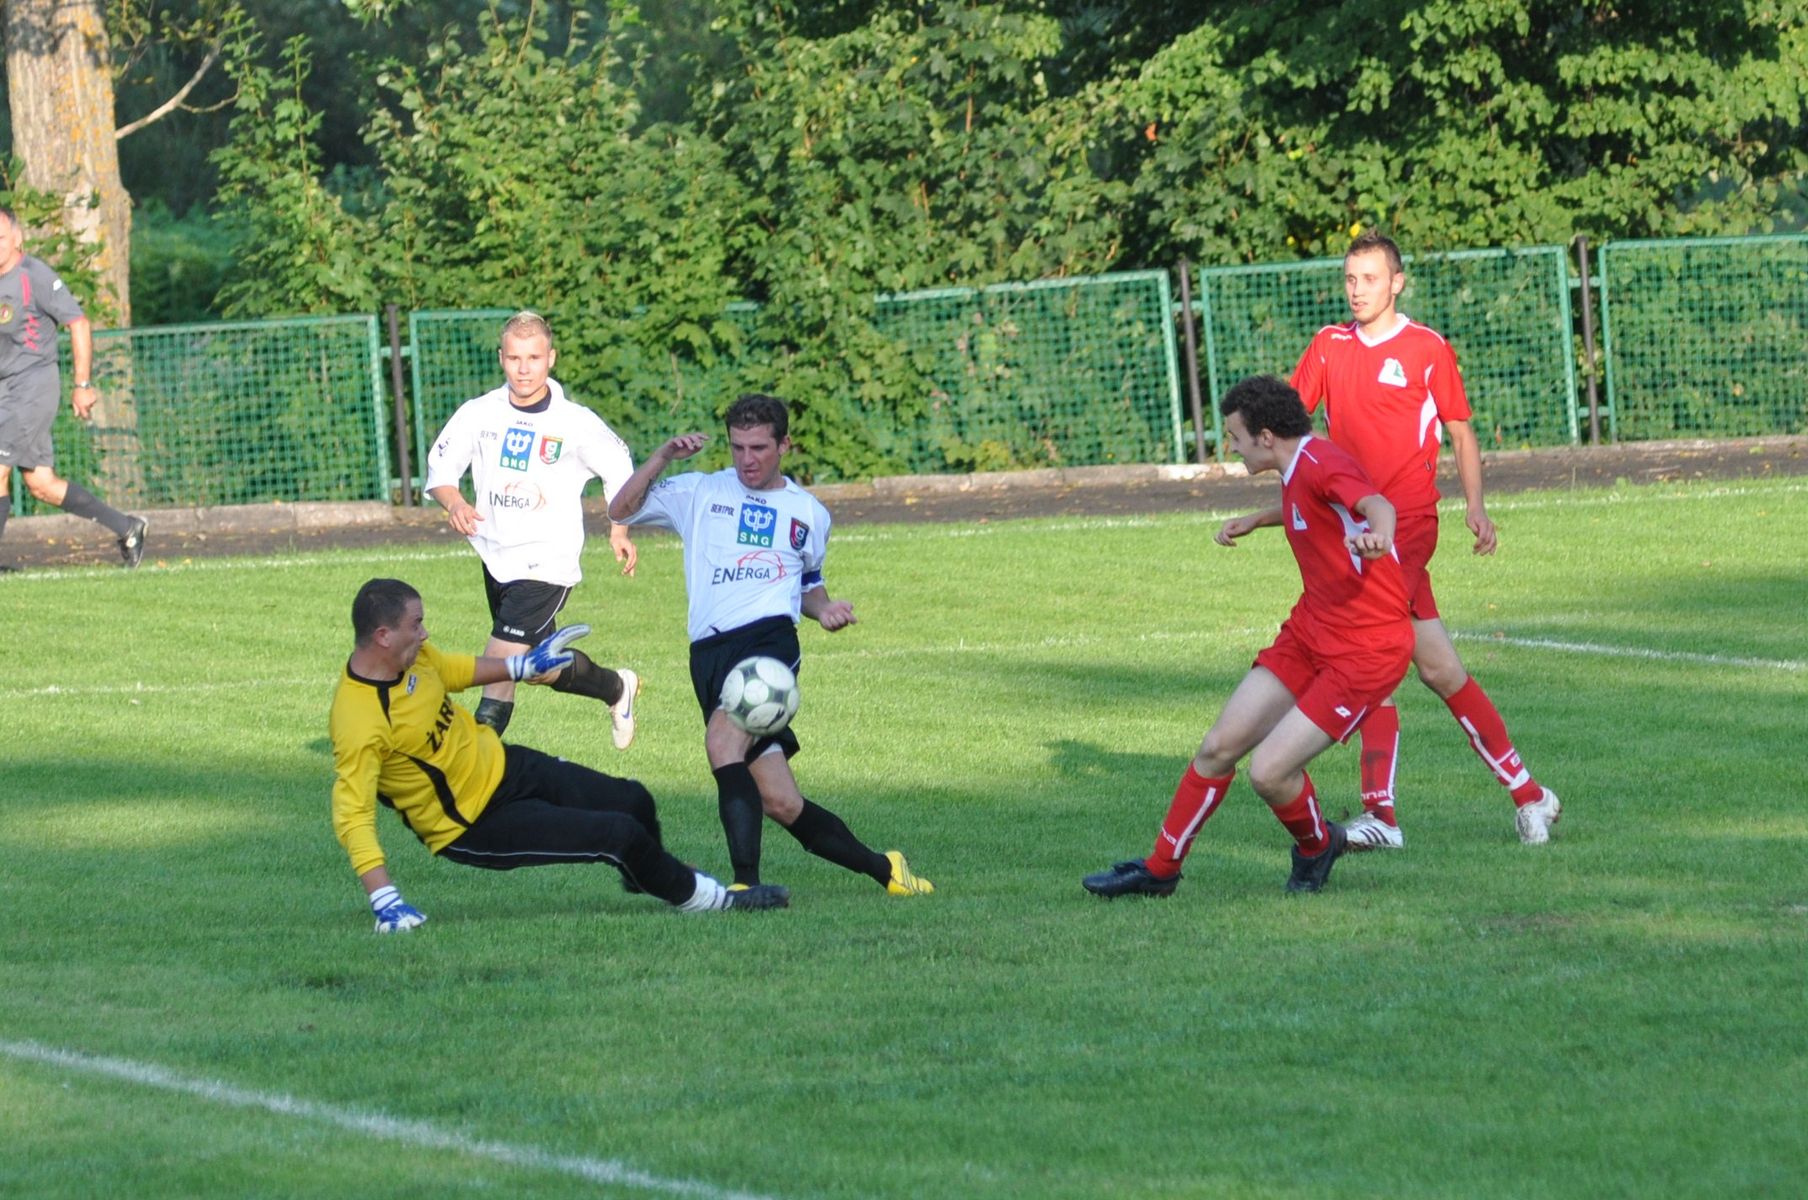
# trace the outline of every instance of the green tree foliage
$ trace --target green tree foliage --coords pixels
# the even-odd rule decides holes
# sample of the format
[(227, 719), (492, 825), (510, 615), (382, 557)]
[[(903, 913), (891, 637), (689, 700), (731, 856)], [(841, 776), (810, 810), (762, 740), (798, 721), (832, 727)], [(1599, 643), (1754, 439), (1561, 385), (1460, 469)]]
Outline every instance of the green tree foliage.
[(326, 186), (314, 137), (321, 117), (302, 102), (298, 93), (310, 67), (304, 39), (295, 37), (283, 48), (281, 73), (251, 64), (241, 70), (231, 141), (214, 155), (222, 180), (219, 196), (228, 214), (242, 223), (245, 233), (236, 271), (219, 293), (222, 312), (229, 317), (372, 311), (380, 304), (379, 284), (360, 248), (368, 234)]
[(558, 318), (562, 351), (580, 395), (608, 396), (612, 418), (651, 425), (660, 411), (684, 406), (689, 380), (740, 344), (741, 332), (727, 312), (740, 293), (726, 267), (744, 224), (749, 199), (708, 137), (665, 123), (640, 128), (632, 64), (622, 62), (610, 37), (586, 43), (580, 16), (563, 55), (548, 54), (545, 22), (535, 13), (507, 20), (492, 12), (473, 52), (450, 35), (428, 50), (424, 67), (392, 66), (377, 78), (390, 102), (373, 120), (367, 134), (378, 152), (383, 201), (371, 248), (386, 297), (410, 307), (533, 307)]
[[(884, 332), (878, 294), (1194, 262), (1256, 261), (1337, 254), (1357, 228), (1383, 224), (1414, 252), (1571, 239), (1758, 231), (1802, 220), (1808, 120), (1808, 0), (1619, 6), (1534, 0), (1381, 0), (1369, 5), (1112, 3), (1095, 0), (681, 0), (643, 12), (633, 0), (384, 0), (370, 59), (336, 51), (336, 104), (361, 113), (361, 144), (347, 148), (306, 102), (308, 52), (291, 41), (278, 68), (244, 72), (231, 144), (217, 156), (225, 199), (249, 239), (222, 301), (233, 314), (413, 307), (541, 307), (559, 322), (567, 378), (641, 442), (708, 420), (736, 391), (761, 387), (795, 401), (804, 475), (851, 477), (899, 466), (898, 437), (927, 437), (933, 364), (967, 342), (913, 354)], [(992, 449), (946, 444), (949, 463), (992, 461)], [(1017, 402), (1002, 366), (992, 403)]]
[(752, 297), (762, 301), (759, 341), (782, 349), (768, 363), (766, 385), (798, 401), (805, 447), (846, 473), (865, 473), (894, 464), (873, 428), (915, 421), (932, 394), (917, 363), (874, 327), (874, 293), (1091, 272), (1107, 268), (1121, 252), (1117, 208), (1126, 189), (1094, 175), (1086, 158), (1092, 132), (1085, 112), (1050, 97), (1044, 66), (1061, 52), (1060, 26), (1052, 18), (1003, 5), (955, 1), (874, 6), (871, 14), (851, 14), (847, 8), (812, 10), (810, 28), (793, 25), (780, 5), (755, 1), (720, 5), (718, 25), (741, 51), (734, 71), (710, 81), (697, 106), (751, 197), (751, 234), (734, 265)]
[(1139, 252), (1157, 259), (1185, 252), (1198, 259), (1252, 260), (1337, 252), (1353, 225), (1384, 225), (1419, 250), (1568, 240), (1579, 232), (1598, 238), (1765, 230), (1802, 186), (1808, 91), (1808, 6), (1787, 0), (1701, 5), (1562, 4), (1549, 0), (1395, 0), (1334, 7), (1298, 2), (1241, 7), (1199, 24), (1154, 55), (1135, 79), (1107, 88), (1101, 109), (1127, 114), (1149, 139), (1136, 178)]

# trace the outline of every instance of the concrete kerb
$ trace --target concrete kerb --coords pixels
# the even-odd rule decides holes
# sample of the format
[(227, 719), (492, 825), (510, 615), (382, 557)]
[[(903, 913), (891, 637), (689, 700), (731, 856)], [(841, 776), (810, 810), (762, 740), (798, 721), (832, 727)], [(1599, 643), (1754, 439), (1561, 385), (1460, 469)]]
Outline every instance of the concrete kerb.
[[(1240, 463), (1222, 464), (1133, 464), (981, 473), (880, 477), (869, 482), (814, 485), (810, 489), (832, 508), (837, 500), (877, 497), (890, 498), (1028, 489), (1063, 490), (1068, 488), (1245, 477), (1247, 473)], [(419, 527), (442, 523), (445, 515), (434, 504), (404, 510), (379, 501), (354, 502), (274, 502), (269, 504), (171, 508), (144, 511), (155, 534), (203, 535), (212, 534), (282, 534), (333, 529), (396, 526)], [(93, 536), (94, 526), (84, 519), (58, 513), (17, 518), (7, 524), (7, 538), (48, 544)], [(600, 496), (586, 503), (594, 517), (603, 515)]]
[[(400, 510), (380, 501), (352, 502), (274, 503), (258, 505), (234, 505), (211, 508), (191, 507), (143, 510), (154, 534), (280, 534), (325, 529), (423, 523), (443, 519), (438, 510)], [(94, 536), (95, 526), (86, 519), (57, 513), (13, 519), (7, 526), (7, 538), (47, 543)]]

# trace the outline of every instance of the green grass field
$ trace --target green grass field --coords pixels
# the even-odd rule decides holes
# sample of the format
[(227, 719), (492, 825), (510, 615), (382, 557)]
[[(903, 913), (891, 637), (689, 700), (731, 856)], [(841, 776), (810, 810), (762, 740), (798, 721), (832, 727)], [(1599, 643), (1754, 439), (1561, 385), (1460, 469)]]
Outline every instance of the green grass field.
[[(807, 625), (799, 779), (873, 845), (903, 848), (939, 894), (902, 901), (808, 856), (769, 824), (765, 876), (795, 893), (788, 913), (688, 917), (624, 893), (606, 867), (491, 874), (432, 860), (387, 813), (380, 827), (397, 881), (431, 921), (409, 937), (378, 938), (328, 821), (327, 703), (349, 645), (348, 600), (366, 577), (396, 574), (420, 587), (439, 644), (475, 650), (487, 630), (475, 557), (459, 550), (343, 553), (0, 576), (0, 903), (0, 1196), (69, 1196), (1145, 1197), (1781, 1197), (1808, 1194), (1808, 787), (1807, 486), (1789, 481), (1501, 497), (1502, 554), (1476, 560), (1453, 513), (1436, 573), (1447, 620), (1537, 775), (1563, 795), (1566, 816), (1549, 848), (1519, 846), (1508, 802), (1435, 697), (1414, 682), (1403, 689), (1402, 853), (1347, 858), (1321, 896), (1288, 898), (1286, 836), (1241, 779), (1204, 834), (1173, 900), (1100, 902), (1080, 891), (1080, 875), (1148, 848), (1182, 764), (1298, 590), (1278, 531), (1228, 551), (1209, 542), (1220, 515), (842, 529), (829, 559), (831, 591), (854, 600), (861, 624), (836, 636)], [(648, 782), (677, 854), (715, 871), (726, 864), (687, 674), (677, 545), (647, 539), (638, 579), (617, 578), (600, 542), (565, 618), (595, 625), (585, 649), (645, 675), (641, 741), (618, 756), (597, 705), (538, 689), (524, 696), (510, 738)], [(1338, 748), (1313, 771), (1331, 814), (1355, 805), (1355, 753)]]

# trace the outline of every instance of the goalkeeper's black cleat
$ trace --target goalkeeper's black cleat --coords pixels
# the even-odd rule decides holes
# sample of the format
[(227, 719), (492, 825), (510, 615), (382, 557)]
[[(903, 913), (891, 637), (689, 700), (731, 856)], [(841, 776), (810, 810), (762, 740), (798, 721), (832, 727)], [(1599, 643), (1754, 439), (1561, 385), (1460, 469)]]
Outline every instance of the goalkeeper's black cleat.
[(1324, 850), (1313, 856), (1302, 855), (1296, 843), (1291, 849), (1292, 871), (1286, 886), (1287, 891), (1295, 893), (1312, 893), (1320, 891), (1328, 879), (1335, 862), (1349, 846), (1343, 826), (1327, 821), (1327, 844)]
[(784, 886), (769, 884), (730, 887), (727, 891), (727, 908), (738, 911), (745, 911), (786, 908), (789, 902), (789, 890)]
[(1178, 874), (1165, 878), (1154, 875), (1142, 860), (1132, 860), (1114, 864), (1111, 868), (1086, 876), (1081, 885), (1090, 893), (1109, 899), (1124, 895), (1140, 894), (1165, 898), (1173, 894), (1182, 876)]

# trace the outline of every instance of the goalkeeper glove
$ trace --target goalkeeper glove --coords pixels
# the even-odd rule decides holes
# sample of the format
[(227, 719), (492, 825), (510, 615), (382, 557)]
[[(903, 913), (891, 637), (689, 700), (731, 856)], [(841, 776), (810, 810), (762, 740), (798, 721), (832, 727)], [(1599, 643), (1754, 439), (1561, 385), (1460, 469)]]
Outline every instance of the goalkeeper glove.
[(564, 667), (573, 661), (573, 653), (566, 649), (570, 643), (588, 634), (591, 628), (586, 624), (575, 624), (559, 630), (527, 652), (506, 657), (505, 662), (511, 680), (533, 679)]
[(410, 930), (424, 923), (426, 919), (425, 915), (402, 900), (398, 889), (391, 885), (385, 885), (369, 895), (372, 910), (376, 917), (375, 931), (379, 933), (390, 933)]

